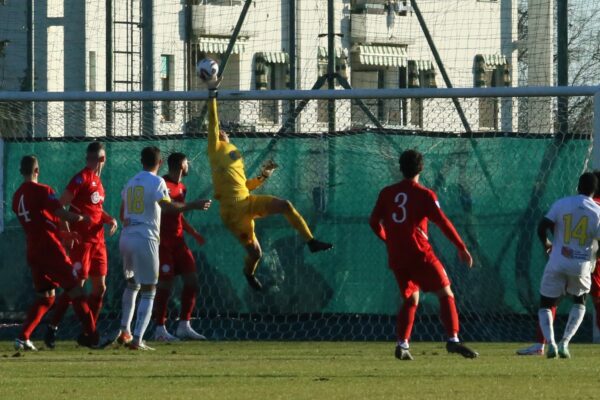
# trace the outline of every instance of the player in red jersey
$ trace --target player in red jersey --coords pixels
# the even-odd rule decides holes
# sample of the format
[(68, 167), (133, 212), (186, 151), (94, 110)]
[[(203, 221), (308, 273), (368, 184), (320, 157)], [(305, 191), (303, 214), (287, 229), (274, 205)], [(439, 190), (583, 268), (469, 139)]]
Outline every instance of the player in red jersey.
[[(153, 339), (157, 341), (176, 341), (180, 339), (195, 340), (206, 340), (204, 336), (196, 332), (190, 325), (190, 320), (196, 301), (196, 296), (198, 289), (198, 280), (194, 258), (184, 239), (184, 231), (192, 236), (200, 246), (204, 244), (204, 239), (188, 222), (182, 213), (167, 213), (163, 212), (161, 221), (159, 253), (160, 263), (158, 288), (153, 310), (156, 327)], [(189, 167), (187, 157), (182, 153), (172, 153), (168, 158), (168, 174), (163, 176), (167, 186), (171, 200), (180, 203), (184, 203), (187, 190), (181, 179), (188, 175)], [(181, 275), (183, 282), (181, 297), (181, 306), (179, 323), (174, 336), (169, 333), (165, 326), (168, 302), (173, 286), (173, 280), (176, 275)]]
[[(591, 288), (589, 294), (592, 298), (595, 309), (596, 318), (595, 321), (597, 327), (600, 331), (600, 259), (596, 261), (596, 265), (591, 277)], [(538, 323), (536, 326), (536, 340), (534, 344), (516, 351), (517, 355), (536, 355), (543, 356), (546, 342), (542, 331)], [(594, 201), (600, 205), (600, 187), (594, 196)], [(556, 313), (556, 305), (550, 308), (553, 320), (554, 320)], [(600, 170), (596, 170), (594, 174), (600, 183)]]
[[(77, 339), (81, 345), (92, 346), (98, 344), (98, 335), (95, 328), (95, 322), (70, 260), (61, 243), (61, 234), (58, 227), (60, 218), (73, 223), (90, 223), (89, 217), (73, 213), (63, 209), (54, 192), (49, 186), (38, 183), (39, 165), (36, 157), (31, 155), (22, 157), (20, 168), (24, 181), (14, 194), (12, 207), (25, 231), (27, 240), (27, 260), (31, 270), (34, 287), (38, 297), (28, 312), (21, 334), (15, 341), (15, 348), (19, 350), (37, 350), (30, 340), (30, 335), (53, 303), (55, 298), (55, 288), (62, 287), (72, 301), (74, 309), (84, 328), (84, 333)], [(77, 238), (72, 234), (63, 238)]]
[(458, 340), (459, 320), (453, 293), (450, 287), (450, 281), (442, 264), (436, 256), (428, 239), (428, 220), (434, 222), (457, 248), (460, 260), (470, 268), (473, 260), (465, 245), (452, 224), (440, 208), (436, 193), (419, 184), (419, 177), (423, 167), (423, 155), (415, 150), (407, 150), (400, 155), (400, 169), (405, 179), (382, 190), (370, 218), (370, 226), (374, 233), (386, 243), (389, 266), (394, 274), (404, 301), (397, 317), (397, 343), (395, 355), (398, 359), (407, 360), (414, 359), (409, 351), (409, 341), (419, 300), (419, 290), (435, 293), (439, 299), (441, 318), (448, 336), (446, 348), (449, 353), (457, 353), (467, 358), (474, 358), (479, 355)]
[[(91, 291), (88, 296), (88, 303), (96, 322), (99, 315), (106, 287), (105, 278), (107, 274), (107, 255), (104, 234), (104, 224), (108, 224), (110, 228), (109, 234), (112, 236), (117, 230), (117, 221), (103, 209), (105, 193), (100, 176), (106, 160), (106, 152), (102, 142), (93, 142), (88, 145), (86, 152), (86, 166), (72, 178), (61, 196), (60, 201), (63, 206), (69, 206), (71, 211), (89, 216), (91, 221), (89, 224), (73, 223), (70, 229), (79, 235), (80, 240), (77, 244), (73, 244), (69, 254), (80, 281), (80, 286), (84, 286), (87, 279), (91, 281)], [(50, 348), (55, 348), (55, 339), (59, 324), (67, 310), (70, 302), (69, 296), (63, 293), (56, 300), (51, 321), (48, 325), (44, 339), (45, 344)]]

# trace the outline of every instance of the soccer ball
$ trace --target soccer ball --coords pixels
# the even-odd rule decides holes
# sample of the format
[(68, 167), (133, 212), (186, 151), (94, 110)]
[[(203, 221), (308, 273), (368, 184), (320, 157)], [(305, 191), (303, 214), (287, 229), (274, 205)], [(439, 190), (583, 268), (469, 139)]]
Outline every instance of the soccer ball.
[(196, 66), (196, 73), (199, 78), (203, 81), (211, 81), (216, 79), (219, 71), (219, 67), (218, 63), (214, 60), (210, 58), (206, 58), (199, 61)]

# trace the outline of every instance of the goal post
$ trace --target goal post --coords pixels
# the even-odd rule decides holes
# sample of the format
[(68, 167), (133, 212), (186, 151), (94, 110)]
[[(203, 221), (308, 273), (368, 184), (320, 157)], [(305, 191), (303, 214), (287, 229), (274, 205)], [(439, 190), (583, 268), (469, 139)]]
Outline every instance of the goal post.
[[(244, 251), (223, 226), (216, 203), (208, 213), (190, 213), (189, 220), (208, 240), (202, 248), (188, 240), (197, 262), (200, 290), (193, 325), (213, 339), (383, 340), (394, 337), (394, 320), (400, 300), (395, 282), (387, 267), (385, 248), (369, 229), (367, 220), (380, 189), (400, 179), (398, 156), (404, 149), (415, 148), (424, 153), (426, 163), (421, 182), (438, 193), (441, 204), (474, 254), (476, 267), (472, 271), (459, 264), (455, 250), (438, 229), (431, 227), (430, 238), (453, 282), (465, 340), (532, 340), (535, 329), (539, 282), (545, 261), (534, 228), (554, 199), (573, 193), (580, 172), (599, 166), (600, 87), (525, 87), (476, 89), (289, 90), (219, 91), (219, 119), (244, 157), (248, 177), (256, 175), (261, 164), (272, 157), (281, 167), (258, 192), (291, 200), (318, 237), (335, 243), (333, 252), (311, 255), (283, 218), (273, 217), (255, 222), (264, 255), (257, 273), (268, 288), (263, 294), (251, 292), (241, 274)], [(190, 175), (185, 179), (190, 198), (212, 195), (205, 130), (198, 120), (207, 92), (166, 92), (0, 92), (0, 117), (0, 129), (4, 143), (3, 178), (5, 230), (0, 236), (0, 263), (12, 267), (0, 269), (0, 282), (12, 282), (0, 292), (0, 311), (5, 319), (20, 321), (30, 298), (23, 234), (9, 208), (10, 197), (19, 184), (18, 161), (25, 154), (37, 154), (41, 163), (41, 181), (62, 192), (69, 178), (83, 167), (85, 147), (92, 139), (106, 142), (107, 162), (102, 174), (108, 212), (117, 216), (122, 185), (139, 170), (139, 151), (146, 145), (159, 146), (165, 155), (183, 151), (191, 161)], [(116, 329), (123, 285), (117, 237), (107, 238), (110, 264), (106, 302), (100, 320), (101, 329)], [(422, 299), (414, 334), (415, 340), (438, 340), (443, 338), (435, 296), (425, 295)], [(155, 122), (154, 134), (146, 133), (140, 120), (114, 110), (132, 102), (149, 105)], [(575, 106), (570, 132), (560, 133), (555, 130), (557, 98), (566, 95)], [(289, 101), (308, 101), (292, 128), (279, 135), (289, 115)], [(327, 102), (335, 99), (336, 132), (328, 132)], [(452, 99), (460, 102), (473, 131), (465, 133)], [(77, 323), (70, 316), (59, 333), (69, 338), (76, 331)], [(177, 317), (179, 289), (171, 296), (170, 317)], [(356, 101), (360, 100), (382, 126), (375, 125)], [(116, 129), (108, 136), (104, 124), (109, 115)], [(15, 332), (0, 327), (0, 337), (9, 338)], [(581, 337), (592, 340), (592, 330), (583, 328)], [(559, 322), (564, 323), (566, 309), (559, 309)]]

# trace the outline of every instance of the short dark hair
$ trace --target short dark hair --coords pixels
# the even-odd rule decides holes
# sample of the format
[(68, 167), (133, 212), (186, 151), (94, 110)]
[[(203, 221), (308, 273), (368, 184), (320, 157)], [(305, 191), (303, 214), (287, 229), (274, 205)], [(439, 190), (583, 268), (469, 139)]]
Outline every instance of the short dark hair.
[(32, 175), (35, 168), (38, 164), (38, 160), (36, 156), (34, 155), (25, 155), (27, 156), (23, 156), (20, 162), (20, 171), (22, 175), (27, 176)]
[(423, 168), (423, 155), (419, 152), (413, 149), (409, 149), (402, 153), (399, 159), (400, 169), (405, 178), (412, 178), (422, 172)]
[(105, 147), (103, 143), (102, 142), (94, 141), (88, 145), (86, 150), (86, 154), (90, 155), (91, 154), (96, 154), (105, 149)]
[(180, 152), (176, 152), (170, 154), (167, 160), (169, 170), (175, 170), (181, 168), (181, 165), (183, 161), (187, 158), (185, 154)]
[(579, 179), (578, 186), (578, 193), (583, 195), (590, 196), (594, 195), (598, 189), (598, 179), (594, 173), (590, 172), (586, 172), (581, 175)]
[(149, 146), (144, 148), (141, 152), (141, 162), (144, 168), (153, 168), (157, 166), (160, 162), (161, 158), (161, 153), (159, 148), (155, 146)]

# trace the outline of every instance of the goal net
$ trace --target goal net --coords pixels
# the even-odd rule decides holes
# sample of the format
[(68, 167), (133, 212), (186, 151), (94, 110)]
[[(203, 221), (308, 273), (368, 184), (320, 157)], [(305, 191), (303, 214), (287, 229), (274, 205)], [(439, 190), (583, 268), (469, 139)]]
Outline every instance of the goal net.
[[(255, 339), (368, 340), (392, 338), (400, 297), (381, 242), (371, 232), (367, 221), (380, 189), (401, 179), (397, 159), (403, 150), (414, 148), (425, 154), (425, 168), (421, 182), (437, 192), (442, 206), (471, 250), (476, 264), (471, 271), (458, 262), (456, 250), (437, 228), (431, 227), (430, 240), (452, 279), (465, 340), (528, 340), (533, 337), (538, 305), (538, 286), (546, 259), (534, 233), (538, 222), (555, 199), (574, 193), (579, 174), (591, 167), (593, 103), (591, 96), (571, 96), (568, 133), (557, 132), (557, 99), (553, 97), (476, 97), (446, 98), (444, 89), (435, 91), (441, 97), (411, 98), (398, 89), (395, 97), (359, 99), (357, 90), (340, 92), (331, 100), (334, 124), (328, 124), (328, 99), (299, 100), (307, 92), (291, 92), (282, 99), (258, 100), (265, 92), (224, 92), (219, 101), (220, 122), (244, 157), (248, 177), (256, 176), (262, 163), (273, 158), (281, 167), (258, 192), (291, 200), (318, 237), (334, 243), (333, 251), (312, 255), (282, 216), (257, 220), (256, 230), (264, 255), (257, 272), (266, 289), (260, 294), (249, 289), (242, 275), (244, 250), (220, 222), (218, 202), (207, 212), (193, 212), (186, 216), (207, 240), (203, 247), (188, 239), (196, 260), (200, 289), (192, 325), (211, 339)], [(4, 150), (4, 232), (0, 234), (0, 317), (9, 324), (0, 328), (0, 338), (11, 338), (33, 297), (25, 253), (23, 232), (10, 208), (11, 197), (20, 183), (18, 163), (24, 154), (37, 154), (41, 164), (40, 180), (61, 192), (71, 177), (84, 166), (85, 147), (94, 139), (106, 143), (108, 160), (101, 176), (106, 190), (105, 210), (118, 216), (121, 188), (139, 169), (139, 150), (148, 145), (157, 145), (166, 157), (174, 151), (186, 153), (191, 163), (190, 175), (184, 179), (190, 198), (213, 196), (206, 150), (206, 130), (201, 118), (205, 102), (192, 99), (199, 94), (187, 93), (189, 100), (132, 102), (150, 111), (151, 122), (142, 120), (134, 130), (114, 110), (117, 101), (57, 102), (0, 102), (0, 121)], [(101, 330), (118, 328), (121, 296), (124, 285), (117, 236), (107, 239), (109, 258), (108, 290), (100, 319)], [(435, 295), (422, 296), (413, 338), (417, 340), (438, 340), (444, 338)], [(171, 297), (168, 327), (177, 320), (181, 289), (176, 286)], [(79, 328), (73, 314), (68, 314), (61, 328), (61, 337), (73, 337)], [(114, 129), (106, 136), (106, 113), (112, 108)], [(591, 321), (587, 320), (579, 337), (591, 339)], [(92, 108), (99, 121), (96, 131), (90, 117)], [(144, 133), (144, 126), (153, 126), (153, 134)], [(561, 322), (567, 309), (558, 309)]]

